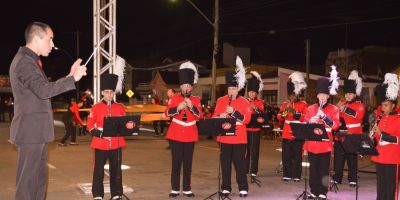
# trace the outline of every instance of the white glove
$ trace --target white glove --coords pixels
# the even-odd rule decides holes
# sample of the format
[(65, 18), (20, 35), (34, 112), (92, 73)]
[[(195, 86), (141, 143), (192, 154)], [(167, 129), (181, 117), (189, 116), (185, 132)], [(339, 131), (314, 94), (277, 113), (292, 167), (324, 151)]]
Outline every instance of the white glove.
[(317, 115), (315, 116), (313, 116), (309, 121), (309, 123), (318, 123), (320, 119), (321, 118)]
[(228, 114), (227, 116), (227, 113), (223, 113), (218, 116), (221, 118), (227, 118)]
[(325, 113), (320, 109), (319, 108), (317, 115), (315, 115), (322, 119), (323, 118), (325, 117)]

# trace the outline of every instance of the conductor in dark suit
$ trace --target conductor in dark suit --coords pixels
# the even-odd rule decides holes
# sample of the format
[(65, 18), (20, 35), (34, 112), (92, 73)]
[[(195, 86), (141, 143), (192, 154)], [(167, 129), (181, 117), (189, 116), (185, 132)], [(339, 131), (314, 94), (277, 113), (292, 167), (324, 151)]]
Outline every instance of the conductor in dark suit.
[(49, 82), (41, 66), (40, 56), (47, 57), (54, 46), (53, 37), (53, 32), (49, 25), (38, 22), (34, 22), (29, 24), (25, 31), (25, 36), (26, 46), (20, 47), (11, 64), (9, 73), (13, 96), (14, 96), (14, 117), (11, 123), (10, 134), (10, 140), (17, 146), (18, 152), (18, 157), (15, 200), (41, 200), (45, 199), (47, 176), (48, 143), (54, 140), (54, 132), (52, 108), (50, 98), (67, 91), (75, 89), (75, 82), (81, 79), (86, 73), (86, 67), (80, 65), (81, 59), (76, 60), (72, 66), (70, 73), (66, 76), (54, 82)]

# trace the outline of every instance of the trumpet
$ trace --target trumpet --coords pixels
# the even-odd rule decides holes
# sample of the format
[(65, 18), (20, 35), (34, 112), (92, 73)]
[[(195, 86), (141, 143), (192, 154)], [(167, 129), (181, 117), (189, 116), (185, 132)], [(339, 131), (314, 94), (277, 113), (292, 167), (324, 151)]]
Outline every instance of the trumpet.
[(372, 139), (375, 133), (375, 129), (376, 129), (380, 121), (383, 116), (383, 114), (385, 113), (381, 112), (376, 121), (374, 124), (374, 125), (371, 129), (369, 133), (369, 137)]

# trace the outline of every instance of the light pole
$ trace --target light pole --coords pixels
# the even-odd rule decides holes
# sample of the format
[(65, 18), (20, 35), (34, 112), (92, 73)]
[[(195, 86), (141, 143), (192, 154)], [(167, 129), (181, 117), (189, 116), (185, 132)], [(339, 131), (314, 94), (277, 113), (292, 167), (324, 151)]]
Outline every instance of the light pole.
[[(213, 0), (215, 1), (214, 12), (214, 22), (212, 22), (191, 0), (185, 0), (190, 4), (191, 4), (193, 8), (195, 8), (202, 17), (213, 27), (214, 33), (213, 51), (212, 58), (212, 71), (211, 96), (211, 104), (215, 104), (216, 94), (216, 58), (218, 51), (219, 42), (218, 38), (219, 32), (219, 0)], [(170, 1), (174, 2), (177, 0), (172, 0)]]

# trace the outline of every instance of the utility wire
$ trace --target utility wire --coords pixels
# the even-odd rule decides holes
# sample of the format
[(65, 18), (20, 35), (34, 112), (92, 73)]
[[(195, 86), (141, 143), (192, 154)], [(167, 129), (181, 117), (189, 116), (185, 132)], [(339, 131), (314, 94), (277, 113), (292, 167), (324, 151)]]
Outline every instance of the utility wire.
[(394, 16), (396, 17), (380, 18), (372, 19), (368, 20), (364, 20), (349, 22), (336, 23), (332, 24), (322, 25), (309, 26), (299, 27), (284, 29), (276, 30), (272, 29), (259, 31), (243, 32), (229, 33), (220, 33), (221, 36), (225, 36), (244, 35), (263, 34), (266, 33), (273, 34), (277, 32), (289, 32), (294, 31), (307, 30), (325, 28), (340, 26), (347, 25), (358, 24), (369, 23), (387, 21), (395, 20), (400, 19), (400, 16)]

